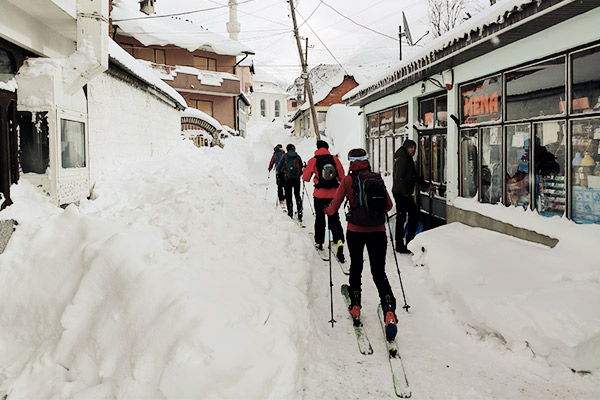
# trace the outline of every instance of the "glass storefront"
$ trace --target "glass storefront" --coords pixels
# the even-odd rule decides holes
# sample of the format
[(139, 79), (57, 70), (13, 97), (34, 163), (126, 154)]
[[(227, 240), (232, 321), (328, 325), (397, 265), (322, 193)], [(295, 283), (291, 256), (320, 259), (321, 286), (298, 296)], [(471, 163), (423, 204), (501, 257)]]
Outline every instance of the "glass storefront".
[(529, 180), (530, 138), (529, 124), (520, 124), (506, 127), (506, 195), (505, 204), (510, 205), (527, 207), (529, 204)]
[(572, 186), (572, 218), (577, 221), (582, 222), (587, 222), (600, 223), (600, 118), (590, 118), (588, 119), (582, 119), (571, 122), (571, 136), (572, 156), (571, 160), (572, 170), (571, 178)]
[(400, 106), (377, 113), (368, 116), (367, 149), (371, 166), (373, 171), (388, 175), (393, 174), (394, 153), (401, 145), (407, 137), (408, 133), (407, 125), (408, 119), (408, 105), (405, 104)]
[(562, 216), (566, 209), (566, 188), (565, 184), (566, 160), (565, 125), (565, 121), (550, 121), (546, 122), (538, 123), (533, 124), (534, 130), (534, 149), (533, 172), (535, 180), (535, 188), (536, 208), (540, 214), (547, 216), (551, 216), (555, 215)]
[[(459, 153), (460, 173), (460, 194), (464, 197), (474, 197), (478, 192), (478, 201), (486, 203), (497, 203), (534, 209), (542, 216), (565, 216), (582, 223), (600, 223), (600, 70), (593, 66), (600, 63), (600, 45), (589, 48), (563, 55), (460, 86), (461, 122)], [(506, 90), (506, 97), (502, 97), (503, 82)], [(567, 63), (571, 66), (567, 75)]]

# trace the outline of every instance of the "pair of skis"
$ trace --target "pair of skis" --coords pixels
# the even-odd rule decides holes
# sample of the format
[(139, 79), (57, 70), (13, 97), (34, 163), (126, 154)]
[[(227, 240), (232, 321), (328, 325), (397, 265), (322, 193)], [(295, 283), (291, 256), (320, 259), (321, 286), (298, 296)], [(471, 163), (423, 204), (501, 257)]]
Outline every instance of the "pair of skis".
[[(339, 266), (342, 271), (345, 275), (349, 275), (350, 271), (349, 270), (349, 264), (348, 262), (342, 263), (333, 254), (332, 258)], [(323, 261), (328, 262), (329, 260), (329, 255), (325, 252), (328, 250), (325, 246), (322, 250), (318, 250), (320, 249), (315, 248), (319, 256)], [(309, 235), (313, 240), (314, 242), (314, 233), (310, 231)], [(329, 244), (334, 247), (334, 245), (333, 241)]]
[[(411, 397), (411, 392), (404, 369), (395, 339), (391, 341), (385, 340), (385, 323), (381, 304), (378, 307), (378, 315), (382, 328), (390, 365), (395, 393), (399, 398), (407, 398)], [(361, 322), (358, 326), (354, 324), (354, 331), (356, 335), (359, 350), (361, 354), (368, 355), (372, 354), (373, 350), (365, 331)], [(350, 305), (349, 285), (343, 284), (341, 288), (341, 292), (348, 308)]]

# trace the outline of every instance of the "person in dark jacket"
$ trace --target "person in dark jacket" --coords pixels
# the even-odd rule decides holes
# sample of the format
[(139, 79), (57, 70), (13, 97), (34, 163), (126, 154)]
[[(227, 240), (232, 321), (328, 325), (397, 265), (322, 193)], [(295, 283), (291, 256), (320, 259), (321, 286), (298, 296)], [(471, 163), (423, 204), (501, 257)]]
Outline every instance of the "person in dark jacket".
[[(277, 144), (274, 148), (274, 152), (269, 163), (268, 170), (269, 172), (275, 167), (276, 167), (285, 153), (281, 144)], [(284, 191), (284, 185), (283, 176), (279, 174), (279, 171), (275, 168), (277, 189), (277, 193), (280, 204), (280, 206), (283, 206), (285, 198)]]
[(287, 153), (283, 156), (278, 164), (276, 169), (283, 178), (285, 186), (285, 196), (288, 216), (293, 219), (293, 203), (292, 194), (295, 198), (297, 207), (297, 215), (300, 222), (302, 221), (303, 212), (302, 199), (300, 195), (300, 180), (302, 173), (303, 163), (301, 157), (296, 153), (294, 144), (288, 144), (286, 147)]
[[(318, 250), (322, 250), (325, 239), (325, 229), (326, 225), (324, 209), (329, 205), (335, 194), (340, 181), (344, 178), (345, 174), (344, 168), (338, 158), (330, 154), (328, 142), (319, 139), (316, 144), (317, 148), (314, 154), (315, 156), (309, 160), (303, 173), (303, 180), (309, 182), (314, 174), (314, 189), (313, 193), (314, 201), (315, 223), (314, 227), (315, 245)], [(336, 246), (336, 257), (341, 263), (345, 262), (343, 251), (344, 235), (343, 230), (338, 213), (336, 212), (327, 217), (327, 223), (333, 237), (333, 241)], [(325, 163), (330, 163), (335, 169), (335, 178), (330, 181), (320, 181), (318, 167)]]
[[(354, 190), (357, 186), (356, 180), (362, 173), (371, 173), (371, 168), (367, 159), (367, 155), (365, 149), (351, 149), (348, 155), (350, 161), (349, 174), (342, 180), (330, 205), (325, 209), (325, 213), (329, 215), (335, 214), (345, 198), (349, 199), (350, 211), (347, 215), (347, 243), (350, 256), (350, 267), (349, 286), (350, 302), (349, 311), (356, 323), (360, 317), (361, 299), (361, 278), (363, 267), (363, 256), (365, 246), (368, 253), (372, 277), (377, 288), (385, 319), (387, 340), (391, 340), (395, 337), (397, 330), (397, 321), (395, 313), (396, 301), (385, 272), (385, 264), (387, 245), (385, 222), (380, 223), (367, 214), (367, 220), (356, 221), (351, 218), (352, 210), (356, 210), (359, 206)], [(387, 204), (385, 208), (386, 212), (392, 209), (393, 203), (386, 189)]]
[[(407, 139), (399, 149), (395, 152), (394, 157), (393, 184), (392, 191), (396, 206), (397, 213), (395, 238), (397, 251), (403, 254), (411, 254), (406, 246), (414, 238), (419, 219), (419, 211), (416, 205), (413, 196), (417, 182), (421, 187), (429, 185), (422, 177), (418, 175), (413, 158), (416, 151), (416, 144), (413, 140)], [(406, 243), (404, 243), (404, 225), (408, 214), (408, 232), (406, 236)], [(435, 187), (429, 186), (428, 191), (433, 191)]]

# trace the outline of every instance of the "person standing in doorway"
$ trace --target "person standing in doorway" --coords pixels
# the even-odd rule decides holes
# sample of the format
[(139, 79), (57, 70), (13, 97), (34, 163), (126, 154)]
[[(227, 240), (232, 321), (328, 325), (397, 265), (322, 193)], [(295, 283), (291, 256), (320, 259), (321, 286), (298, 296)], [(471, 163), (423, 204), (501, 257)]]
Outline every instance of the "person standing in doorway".
[[(337, 157), (330, 154), (328, 142), (321, 140), (316, 141), (317, 149), (314, 154), (314, 157), (309, 160), (303, 174), (304, 181), (309, 182), (314, 174), (314, 189), (313, 193), (314, 201), (315, 223), (314, 227), (315, 247), (319, 250), (323, 250), (323, 245), (325, 238), (326, 217), (324, 212), (325, 208), (329, 205), (334, 197), (340, 181), (344, 178), (345, 172), (341, 163)], [(335, 250), (336, 257), (340, 263), (345, 263), (345, 258), (343, 252), (344, 235), (342, 226), (340, 222), (339, 215), (337, 211), (327, 217), (327, 224), (331, 232), (336, 249)]]
[[(415, 203), (413, 195), (416, 183), (423, 187), (429, 185), (418, 173), (413, 158), (416, 151), (416, 144), (413, 140), (407, 139), (394, 155), (393, 184), (392, 191), (396, 206), (396, 229), (395, 233), (396, 251), (405, 254), (411, 254), (407, 247), (408, 243), (414, 238), (419, 220), (419, 211)], [(406, 244), (404, 241), (404, 226), (408, 215), (408, 232), (406, 236)], [(436, 189), (432, 186), (428, 186), (429, 193)]]
[(283, 176), (280, 174), (278, 169), (276, 168), (285, 153), (281, 144), (277, 144), (274, 148), (274, 152), (271, 158), (268, 168), (269, 173), (274, 167), (275, 169), (278, 199), (281, 207), (283, 208), (285, 198), (284, 191), (284, 185)]
[(277, 170), (283, 177), (285, 188), (285, 195), (288, 215), (293, 218), (293, 201), (292, 194), (295, 198), (297, 207), (297, 213), (298, 219), (301, 223), (303, 214), (302, 199), (300, 195), (300, 180), (303, 168), (303, 163), (300, 157), (296, 152), (295, 146), (289, 143), (286, 147), (287, 152), (281, 159), (277, 166)]
[(349, 311), (354, 321), (355, 325), (359, 325), (361, 304), (361, 279), (364, 261), (363, 257), (365, 246), (367, 250), (372, 277), (377, 288), (384, 317), (385, 324), (386, 338), (390, 341), (394, 339), (397, 333), (396, 302), (385, 271), (385, 264), (387, 245), (387, 237), (385, 228), (386, 214), (394, 206), (380, 174), (371, 172), (365, 149), (359, 148), (350, 150), (348, 157), (350, 162), (349, 173), (342, 181), (331, 203), (325, 210), (326, 214), (331, 215), (336, 212), (346, 197), (349, 204), (349, 210), (346, 215), (347, 223), (347, 241), (350, 258), (349, 292), (350, 300)]

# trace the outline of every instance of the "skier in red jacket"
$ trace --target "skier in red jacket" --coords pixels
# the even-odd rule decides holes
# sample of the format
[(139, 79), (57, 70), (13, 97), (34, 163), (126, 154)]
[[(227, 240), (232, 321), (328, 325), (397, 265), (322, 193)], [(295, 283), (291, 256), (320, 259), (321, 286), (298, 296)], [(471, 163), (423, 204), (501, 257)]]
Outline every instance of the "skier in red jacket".
[[(336, 214), (345, 197), (349, 201), (350, 211), (345, 215), (348, 222), (346, 235), (351, 265), (350, 265), (349, 288), (350, 302), (349, 311), (356, 323), (360, 319), (361, 297), (361, 278), (363, 267), (363, 253), (366, 245), (369, 258), (371, 273), (379, 295), (385, 322), (386, 338), (391, 341), (395, 338), (397, 330), (397, 319), (395, 314), (396, 302), (385, 271), (385, 264), (387, 245), (387, 238), (385, 228), (385, 214), (394, 207), (392, 201), (380, 175), (372, 173), (365, 149), (352, 149), (348, 156), (350, 161), (349, 174), (342, 180), (330, 205), (325, 209), (325, 213), (329, 215)], [(361, 190), (365, 191), (362, 196), (369, 196), (369, 190), (379, 190), (378, 196), (379, 208), (375, 213), (375, 206), (370, 207), (362, 204)], [(378, 189), (371, 189), (366, 179), (379, 184)]]
[[(309, 160), (303, 173), (303, 180), (309, 182), (314, 174), (314, 191), (313, 193), (315, 210), (315, 223), (314, 227), (315, 245), (318, 250), (322, 250), (325, 239), (325, 215), (324, 210), (330, 203), (335, 195), (339, 183), (345, 176), (345, 171), (338, 158), (330, 154), (328, 142), (322, 140), (318, 140), (314, 157)], [(333, 241), (336, 246), (336, 257), (340, 263), (345, 262), (343, 251), (344, 235), (342, 226), (340, 222), (339, 215), (337, 211), (328, 216), (327, 223), (333, 237)]]

